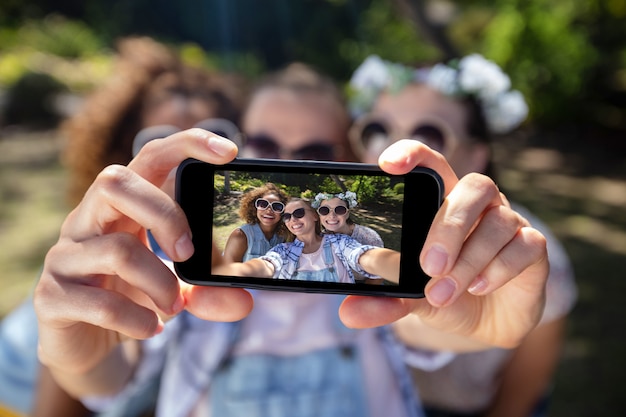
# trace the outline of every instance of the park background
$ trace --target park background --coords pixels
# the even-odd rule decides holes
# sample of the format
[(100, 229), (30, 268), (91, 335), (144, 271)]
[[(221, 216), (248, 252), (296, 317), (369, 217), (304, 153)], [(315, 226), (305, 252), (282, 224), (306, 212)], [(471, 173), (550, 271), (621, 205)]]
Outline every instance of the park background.
[(529, 120), (518, 133), (495, 143), (500, 185), (512, 199), (528, 207), (552, 228), (572, 257), (579, 288), (579, 299), (568, 323), (567, 340), (557, 374), (550, 409), (550, 416), (610, 416), (622, 414), (626, 407), (622, 377), (626, 369), (625, 298), (626, 294), (626, 91), (626, 0), (392, 0), (178, 0), (56, 0), (4, 0), (0, 5), (0, 269), (0, 318), (18, 304), (31, 291), (48, 248), (55, 242), (62, 220), (70, 208), (65, 204), (65, 172), (58, 157), (64, 141), (56, 129), (58, 122), (76, 110), (81, 98), (110, 74), (114, 43), (122, 35), (149, 34), (180, 49), (187, 63), (240, 73), (251, 79), (296, 59), (309, 63), (344, 83), (357, 65), (369, 54), (404, 63), (424, 63), (478, 52), (500, 64), (527, 98), (531, 110)]

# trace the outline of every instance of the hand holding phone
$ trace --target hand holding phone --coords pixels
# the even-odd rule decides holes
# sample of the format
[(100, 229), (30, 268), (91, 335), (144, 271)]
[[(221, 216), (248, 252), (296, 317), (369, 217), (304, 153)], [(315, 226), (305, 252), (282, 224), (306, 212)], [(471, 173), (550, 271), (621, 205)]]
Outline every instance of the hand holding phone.
[[(423, 297), (428, 277), (419, 266), (419, 255), (432, 221), (440, 206), (443, 193), (443, 185), (438, 175), (430, 169), (417, 168), (404, 175), (389, 175), (373, 165), (306, 161), (250, 160), (239, 159), (222, 166), (187, 160), (179, 167), (177, 175), (177, 200), (186, 214), (192, 231), (195, 253), (188, 261), (174, 263), (180, 278), (192, 284), (283, 290), (406, 297)], [(286, 204), (274, 202), (256, 209), (267, 210), (268, 216), (280, 214), (281, 220), (295, 236), (296, 240), (278, 244), (259, 259), (242, 264), (228, 265), (214, 259), (222, 251), (225, 237), (243, 222), (232, 214), (238, 211), (242, 191), (268, 182), (288, 191), (291, 197), (301, 198)], [(384, 241), (384, 249), (363, 245), (342, 234), (308, 235), (302, 233), (302, 227), (308, 227), (322, 216), (344, 215), (346, 207), (321, 208), (309, 205), (316, 195), (325, 193), (332, 187), (344, 188), (343, 195), (355, 191), (363, 196), (358, 215), (359, 223), (380, 233)], [(309, 251), (311, 247), (316, 251), (319, 268), (311, 263)], [(366, 277), (357, 281), (353, 276)], [(213, 250), (213, 244), (217, 245), (217, 254)]]

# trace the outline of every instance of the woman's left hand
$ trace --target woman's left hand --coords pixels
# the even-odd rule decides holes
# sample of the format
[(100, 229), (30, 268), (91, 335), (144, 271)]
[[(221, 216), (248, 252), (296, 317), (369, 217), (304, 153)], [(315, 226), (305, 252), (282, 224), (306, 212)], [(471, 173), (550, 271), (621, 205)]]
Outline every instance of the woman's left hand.
[(402, 140), (389, 147), (379, 158), (379, 164), (384, 171), (394, 174), (404, 174), (417, 166), (429, 167), (439, 173), (445, 183), (445, 199), (433, 222), (420, 256), (420, 262), (425, 272), (432, 277), (425, 289), (426, 299), (401, 299), (355, 296), (347, 297), (340, 310), (340, 316), (346, 325), (358, 328), (378, 326), (391, 323), (411, 313), (416, 314), (422, 323), (431, 328), (467, 339), (468, 344), (477, 343), (505, 347), (515, 347), (538, 322), (544, 307), (545, 285), (549, 269), (545, 237), (530, 225), (526, 219), (513, 210), (494, 182), (489, 177), (478, 174), (469, 174), (459, 180), (442, 155), (415, 140)]

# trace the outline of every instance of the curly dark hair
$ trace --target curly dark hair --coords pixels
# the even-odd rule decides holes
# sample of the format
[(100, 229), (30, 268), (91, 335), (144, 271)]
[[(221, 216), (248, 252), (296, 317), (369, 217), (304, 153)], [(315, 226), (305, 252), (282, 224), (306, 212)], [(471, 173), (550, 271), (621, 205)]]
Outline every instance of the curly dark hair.
[[(289, 199), (289, 196), (282, 190), (272, 183), (267, 183), (262, 186), (244, 193), (240, 201), (239, 216), (243, 220), (248, 224), (255, 224), (259, 222), (257, 215), (257, 210), (255, 206), (255, 202), (257, 199), (269, 194), (275, 195), (285, 205)], [(289, 233), (286, 227), (281, 220), (277, 225), (276, 233), (280, 236), (287, 237)]]
[(117, 52), (111, 76), (100, 86), (90, 93), (77, 113), (64, 122), (62, 129), (66, 139), (66, 147), (63, 154), (63, 161), (70, 173), (68, 196), (69, 204), (76, 204), (102, 169), (111, 164), (127, 164), (132, 158), (132, 143), (135, 136), (145, 126), (141, 126), (141, 115), (156, 105), (175, 97), (203, 100), (214, 110), (214, 117), (225, 118), (238, 125), (247, 89), (246, 84), (237, 76), (217, 73), (184, 64), (174, 50), (148, 37), (131, 37), (121, 39), (117, 44)]

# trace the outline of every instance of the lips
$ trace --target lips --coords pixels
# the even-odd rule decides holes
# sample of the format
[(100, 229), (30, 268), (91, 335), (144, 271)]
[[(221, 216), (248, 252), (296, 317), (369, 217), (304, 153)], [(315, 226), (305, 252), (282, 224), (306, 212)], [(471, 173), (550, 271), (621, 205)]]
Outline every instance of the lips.
[(292, 223), (290, 226), (291, 231), (294, 233), (301, 230), (304, 226), (304, 224), (302, 223)]

